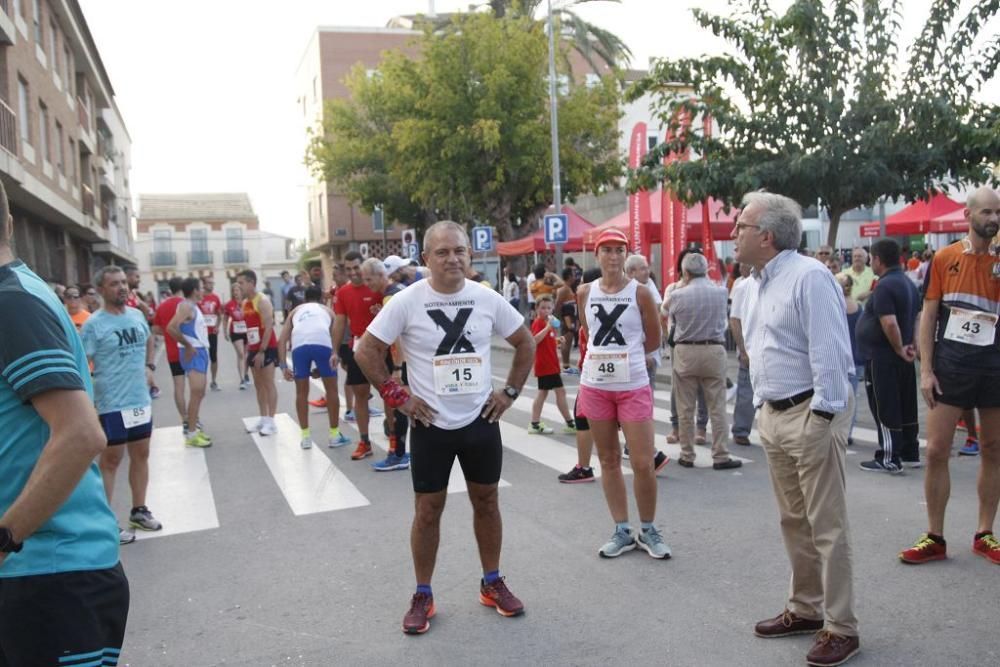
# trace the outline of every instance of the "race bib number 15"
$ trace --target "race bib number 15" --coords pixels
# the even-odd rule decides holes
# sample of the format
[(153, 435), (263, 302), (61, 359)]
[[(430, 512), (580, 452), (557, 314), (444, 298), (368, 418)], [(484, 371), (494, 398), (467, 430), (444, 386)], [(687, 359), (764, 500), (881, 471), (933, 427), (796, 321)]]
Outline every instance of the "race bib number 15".
[(433, 357), (433, 367), (435, 392), (440, 395), (479, 393), (484, 387), (484, 361), (482, 355), (470, 354), (455, 354)]

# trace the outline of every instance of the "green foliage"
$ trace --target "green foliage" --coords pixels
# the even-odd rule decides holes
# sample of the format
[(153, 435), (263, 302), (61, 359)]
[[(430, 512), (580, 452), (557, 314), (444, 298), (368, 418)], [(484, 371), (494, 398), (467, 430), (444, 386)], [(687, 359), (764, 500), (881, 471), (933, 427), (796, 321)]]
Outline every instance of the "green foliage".
[[(982, 26), (1000, 10), (998, 0), (979, 0), (962, 20), (955, 22), (959, 1), (935, 0), (924, 29), (903, 62), (897, 47), (903, 3), (896, 0), (796, 0), (784, 14), (777, 15), (766, 0), (732, 0), (732, 15), (722, 17), (694, 9), (696, 22), (732, 45), (733, 55), (661, 61), (628, 94), (633, 100), (646, 93), (657, 94), (656, 112), (676, 137), (652, 150), (644, 166), (630, 175), (630, 188), (650, 187), (661, 181), (691, 203), (710, 195), (735, 205), (746, 192), (762, 188), (790, 196), (806, 206), (820, 199), (830, 212), (829, 244), (834, 242), (841, 214), (855, 207), (872, 205), (881, 197), (925, 198), (929, 190), (996, 181), (991, 170), (1000, 149), (1000, 111), (974, 100), (982, 85), (995, 74), (1000, 55), (1000, 37), (979, 35)], [(710, 113), (718, 128), (710, 138), (698, 128), (681, 134), (677, 119), (685, 113), (696, 119)], [(663, 154), (689, 150), (707, 159), (661, 165)], [(672, 93), (668, 83), (689, 83), (694, 91), (691, 98)]]
[[(551, 165), (547, 85), (547, 45), (540, 23), (524, 17), (498, 19), (483, 13), (460, 16), (444, 31), (427, 26), (419, 44), (421, 57), (415, 61), (398, 52), (388, 52), (374, 76), (368, 77), (360, 66), (346, 80), (352, 97), (327, 104), (323, 132), (314, 136), (306, 158), (317, 177), (329, 181), (368, 211), (382, 203), (387, 217), (418, 226), (442, 216), (464, 222), (487, 222), (496, 226), (501, 241), (514, 237), (513, 220), (532, 220), (551, 203)], [(560, 148), (563, 195), (568, 199), (611, 185), (621, 174), (617, 153), (618, 88), (610, 78), (593, 87), (573, 86), (560, 100)]]

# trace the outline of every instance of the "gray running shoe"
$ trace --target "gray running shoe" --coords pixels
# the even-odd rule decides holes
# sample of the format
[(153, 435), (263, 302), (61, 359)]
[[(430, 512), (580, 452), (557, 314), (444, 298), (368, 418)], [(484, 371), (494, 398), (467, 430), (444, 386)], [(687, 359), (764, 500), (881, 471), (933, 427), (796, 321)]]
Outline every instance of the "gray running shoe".
[(667, 559), (671, 558), (671, 550), (664, 542), (662, 536), (655, 526), (648, 529), (639, 530), (638, 539), (638, 545), (646, 551), (652, 557), (658, 559)]
[(635, 531), (630, 527), (624, 530), (617, 529), (609, 542), (602, 546), (599, 551), (600, 556), (606, 558), (612, 558), (617, 557), (626, 552), (636, 548)]
[(133, 509), (130, 515), (129, 524), (132, 527), (148, 531), (157, 531), (162, 529), (162, 523), (154, 517), (146, 506), (140, 506)]
[(134, 532), (130, 530), (124, 529), (119, 526), (119, 541), (120, 545), (130, 544), (136, 540), (136, 536)]
[(210, 390), (215, 392), (222, 391), (216, 382), (211, 382), (210, 386)]

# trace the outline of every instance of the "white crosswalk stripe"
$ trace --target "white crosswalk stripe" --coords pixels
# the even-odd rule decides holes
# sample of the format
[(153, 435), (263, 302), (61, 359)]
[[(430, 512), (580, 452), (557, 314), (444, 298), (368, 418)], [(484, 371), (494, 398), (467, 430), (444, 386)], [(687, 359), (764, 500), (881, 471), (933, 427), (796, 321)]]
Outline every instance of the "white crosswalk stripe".
[[(253, 432), (252, 438), (278, 486), (295, 515), (301, 515), (370, 505), (369, 501), (333, 462), (319, 448), (304, 449), (300, 448), (300, 431), (298, 425), (289, 415), (282, 413), (275, 416), (278, 433), (267, 437)], [(247, 427), (257, 421), (258, 417), (248, 417), (243, 420)]]
[(139, 530), (135, 531), (138, 539), (146, 539), (196, 531), (219, 528), (219, 523), (204, 450), (185, 446), (182, 426), (155, 428), (151, 437), (149, 462), (150, 472), (146, 502), (164, 526), (160, 531), (150, 532)]

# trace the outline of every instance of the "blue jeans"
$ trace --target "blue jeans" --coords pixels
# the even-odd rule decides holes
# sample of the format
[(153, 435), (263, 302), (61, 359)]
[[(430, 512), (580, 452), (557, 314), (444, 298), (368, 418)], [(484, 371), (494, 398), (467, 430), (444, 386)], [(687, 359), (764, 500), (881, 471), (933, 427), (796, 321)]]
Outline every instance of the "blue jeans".
[(753, 404), (753, 392), (750, 380), (749, 369), (741, 366), (738, 373), (737, 388), (733, 417), (732, 436), (737, 437), (749, 437), (752, 428), (756, 410)]

